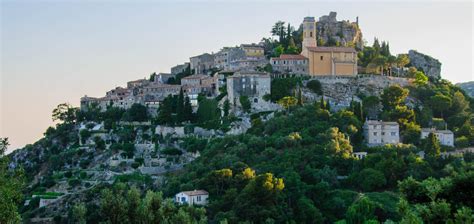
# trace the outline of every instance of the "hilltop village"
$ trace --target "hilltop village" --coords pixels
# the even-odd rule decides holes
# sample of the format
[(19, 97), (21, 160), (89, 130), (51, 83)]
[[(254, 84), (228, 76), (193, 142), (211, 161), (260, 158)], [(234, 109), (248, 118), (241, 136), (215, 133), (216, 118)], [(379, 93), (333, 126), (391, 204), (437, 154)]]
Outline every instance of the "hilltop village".
[(63, 103), (53, 110), (53, 118), (58, 124), (47, 129), (42, 140), (12, 153), (8, 169), (24, 169), (27, 182), (23, 196), (15, 199), (20, 205), (21, 217), (29, 223), (343, 223), (472, 223), (474, 171), (474, 127), (473, 100), (458, 87), (441, 78), (441, 62), (415, 50), (396, 55), (391, 55), (389, 43), (375, 38), (371, 46), (363, 39), (358, 17), (353, 21), (338, 21), (335, 11), (318, 18), (308, 16), (296, 27), (278, 20), (270, 30), (272, 38), (263, 38), (259, 43), (245, 43), (231, 47), (224, 47), (215, 53), (203, 53), (173, 67), (167, 72), (152, 73), (149, 77), (127, 82), (126, 86), (108, 90), (103, 97), (84, 96), (80, 100), (80, 109)]

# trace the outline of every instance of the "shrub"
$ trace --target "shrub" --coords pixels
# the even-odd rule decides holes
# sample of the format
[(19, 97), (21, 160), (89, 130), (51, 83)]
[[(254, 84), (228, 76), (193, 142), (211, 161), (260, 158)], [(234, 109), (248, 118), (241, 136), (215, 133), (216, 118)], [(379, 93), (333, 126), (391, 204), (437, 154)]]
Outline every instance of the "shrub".
[(243, 111), (248, 113), (249, 112), (250, 112), (251, 107), (251, 103), (248, 97), (246, 96), (240, 96), (239, 100), (242, 107)]
[(317, 80), (312, 80), (308, 82), (306, 86), (309, 89), (313, 92), (319, 95), (322, 95), (322, 90), (321, 83)]

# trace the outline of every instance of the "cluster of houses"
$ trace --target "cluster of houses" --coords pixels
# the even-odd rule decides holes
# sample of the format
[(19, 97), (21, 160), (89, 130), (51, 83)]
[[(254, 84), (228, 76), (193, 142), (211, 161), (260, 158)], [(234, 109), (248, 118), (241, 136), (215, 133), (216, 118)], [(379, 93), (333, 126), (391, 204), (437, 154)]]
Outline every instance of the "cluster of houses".
[[(303, 34), (302, 53), (297, 55), (282, 54), (278, 57), (267, 58), (263, 44), (244, 44), (234, 47), (225, 47), (216, 53), (206, 53), (189, 58), (189, 61), (171, 68), (171, 73), (158, 73), (153, 80), (143, 79), (128, 82), (126, 88), (118, 87), (107, 92), (104, 97), (93, 97), (85, 96), (81, 98), (81, 109), (85, 110), (94, 104), (104, 110), (109, 106), (120, 107), (126, 109), (137, 103), (153, 108), (159, 107), (159, 103), (168, 95), (176, 95), (182, 90), (191, 100), (192, 106), (197, 106), (197, 95), (202, 94), (208, 97), (218, 96), (220, 87), (227, 85), (228, 100), (235, 106), (239, 105), (238, 97), (243, 95), (248, 96), (256, 107), (269, 108), (264, 105), (262, 97), (270, 92), (271, 77), (274, 75), (285, 74), (308, 76), (357, 76), (357, 60), (356, 49), (349, 47), (318, 47), (316, 40), (316, 22), (314, 17), (305, 17), (302, 24), (303, 28)], [(181, 79), (181, 84), (170, 84), (169, 79), (175, 79), (178, 74), (182, 74), (188, 71), (192, 74)], [(272, 74), (260, 72), (266, 65), (272, 65)]]

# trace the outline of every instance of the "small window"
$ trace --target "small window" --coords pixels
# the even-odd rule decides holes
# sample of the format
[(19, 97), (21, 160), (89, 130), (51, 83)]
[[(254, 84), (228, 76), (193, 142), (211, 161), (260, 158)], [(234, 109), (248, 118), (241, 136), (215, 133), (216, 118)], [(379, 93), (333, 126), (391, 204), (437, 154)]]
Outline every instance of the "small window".
[(312, 34), (314, 33), (310, 32), (310, 37), (314, 37), (313, 36)]
[(320, 60), (323, 60), (323, 56), (320, 56)]
[(373, 135), (376, 136), (377, 136), (377, 132), (373, 132)]
[(258, 103), (258, 99), (256, 97), (254, 100), (254, 103)]

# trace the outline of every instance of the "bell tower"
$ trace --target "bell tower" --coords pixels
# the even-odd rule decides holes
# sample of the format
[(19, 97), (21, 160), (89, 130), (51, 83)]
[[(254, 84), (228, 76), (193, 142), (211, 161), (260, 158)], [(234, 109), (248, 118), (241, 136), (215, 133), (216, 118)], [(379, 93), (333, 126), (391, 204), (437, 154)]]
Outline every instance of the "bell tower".
[(303, 23), (303, 35), (302, 50), (301, 54), (306, 57), (308, 57), (309, 53), (307, 49), (307, 47), (315, 47), (317, 46), (316, 37), (316, 23), (314, 17), (305, 17)]

